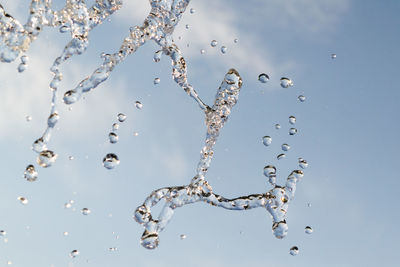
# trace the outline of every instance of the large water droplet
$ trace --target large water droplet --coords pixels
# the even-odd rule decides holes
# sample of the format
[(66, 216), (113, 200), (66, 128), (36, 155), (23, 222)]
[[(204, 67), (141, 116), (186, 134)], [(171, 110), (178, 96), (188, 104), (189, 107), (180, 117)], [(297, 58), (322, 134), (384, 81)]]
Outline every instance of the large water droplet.
[(303, 169), (307, 168), (308, 167), (308, 163), (305, 159), (301, 158), (299, 158), (298, 161), (299, 167)]
[(291, 79), (284, 77), (283, 76), (280, 80), (280, 83), (281, 87), (286, 88), (291, 87), (289, 86), (293, 86), (293, 81)]
[(279, 160), (284, 158), (287, 156), (283, 153), (282, 153), (278, 155), (277, 158)]
[(269, 146), (272, 142), (272, 138), (269, 136), (264, 136), (262, 140), (263, 140), (263, 144), (266, 146)]
[(50, 150), (45, 150), (41, 152), (37, 158), (37, 162), (41, 167), (45, 168), (49, 167), (55, 162), (57, 158), (57, 154)]
[(226, 46), (222, 46), (221, 49), (221, 51), (224, 55), (227, 51), (227, 47)]
[(73, 258), (77, 257), (80, 253), (79, 251), (75, 249), (76, 250), (72, 250), (69, 255), (72, 259)]
[(212, 40), (210, 44), (211, 46), (212, 47), (216, 47), (218, 43), (216, 40)]
[(118, 165), (119, 165), (120, 162), (117, 156), (118, 155), (116, 155), (112, 153), (108, 153), (103, 159), (103, 166), (108, 169), (112, 169)]
[(298, 98), (298, 99), (300, 102), (304, 102), (306, 99), (307, 98), (303, 95), (299, 95)]
[(296, 117), (294, 116), (289, 116), (289, 123), (291, 124), (295, 124), (296, 122)]
[(28, 204), (28, 200), (24, 197), (20, 196), (16, 198), (19, 200), (21, 204), (26, 205)]
[(24, 173), (24, 177), (27, 181), (32, 182), (37, 180), (38, 174), (33, 165), (28, 165), (26, 168), (25, 172)]
[(281, 147), (281, 148), (283, 151), (287, 151), (290, 150), (290, 145), (289, 145), (285, 143), (286, 144), (282, 144)]
[(293, 135), (297, 134), (297, 129), (295, 128), (290, 128), (289, 131), (289, 135)]
[(89, 215), (91, 212), (91, 210), (87, 208), (83, 208), (81, 211), (82, 214), (85, 215)]
[(127, 116), (125, 114), (121, 113), (120, 112), (117, 116), (119, 122), (124, 122), (126, 120)]
[(263, 83), (267, 83), (269, 80), (270, 79), (268, 75), (264, 73), (262, 73), (258, 76), (258, 80)]
[(304, 230), (306, 234), (312, 234), (313, 230), (312, 227), (308, 226), (306, 226)]
[(156, 85), (160, 83), (160, 78), (156, 77), (158, 78), (155, 78), (153, 82), (155, 86)]
[(119, 138), (117, 134), (113, 132), (110, 132), (109, 135), (109, 139), (110, 143), (115, 144), (113, 143), (117, 143)]
[(298, 255), (299, 251), (298, 247), (296, 246), (292, 246), (294, 247), (291, 247), (289, 252), (290, 254), (290, 255), (294, 256)]
[(136, 101), (135, 103), (135, 107), (138, 109), (142, 109), (143, 108), (143, 104), (139, 101)]

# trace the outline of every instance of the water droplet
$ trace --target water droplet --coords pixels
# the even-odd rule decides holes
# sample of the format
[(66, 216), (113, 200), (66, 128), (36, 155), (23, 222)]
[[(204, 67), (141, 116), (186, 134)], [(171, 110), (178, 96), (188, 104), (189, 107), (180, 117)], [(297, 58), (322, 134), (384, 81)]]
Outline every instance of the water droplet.
[(184, 234), (181, 234), (180, 237), (181, 240), (183, 240), (187, 238), (188, 237)]
[(136, 101), (135, 103), (135, 107), (138, 109), (142, 109), (143, 108), (143, 104), (139, 101)]
[(68, 202), (64, 204), (64, 208), (68, 209), (72, 207), (72, 203)]
[(81, 211), (82, 214), (85, 215), (89, 215), (91, 212), (91, 210), (87, 208), (83, 208)]
[(110, 247), (109, 250), (110, 252), (114, 252), (118, 250), (116, 247)]
[(295, 128), (290, 128), (289, 131), (289, 135), (293, 135), (297, 134), (297, 129)]
[(68, 158), (69, 160), (73, 160), (75, 158), (73, 156), (69, 156)]
[(234, 39), (234, 43), (238, 43), (239, 40), (236, 38)]
[(193, 8), (191, 8), (190, 11), (191, 14), (194, 14), (195, 13), (195, 9)]
[(224, 55), (227, 51), (227, 47), (226, 46), (222, 46), (221, 49), (221, 51)]
[(47, 149), (47, 147), (45, 143), (43, 138), (40, 138), (35, 141), (34, 142), (32, 145), (32, 150), (33, 150), (38, 153), (39, 153)]
[(272, 138), (269, 136), (264, 136), (262, 140), (263, 140), (263, 144), (266, 146), (267, 146), (271, 145), (272, 141)]
[(311, 203), (307, 203), (307, 207), (311, 208), (309, 207), (311, 207)]
[(275, 124), (275, 129), (280, 129), (281, 128), (280, 124)]
[(120, 112), (117, 116), (119, 122), (124, 122), (126, 120), (127, 116), (125, 114), (121, 113)]
[(58, 155), (53, 152), (54, 151), (49, 150), (45, 150), (41, 152), (37, 158), (37, 162), (41, 167), (46, 168), (51, 166), (56, 160)]
[(299, 167), (303, 169), (307, 168), (308, 167), (308, 163), (305, 159), (301, 158), (299, 158), (298, 161)]
[(299, 95), (298, 98), (298, 99), (300, 102), (304, 102), (306, 99), (307, 98), (303, 95)]
[(20, 72), (20, 73), (26, 70), (28, 66), (27, 64), (20, 63), (22, 64), (19, 64), (18, 68), (18, 72)]
[(200, 52), (201, 54), (205, 54), (205, 50), (203, 49), (201, 49)]
[(25, 55), (21, 56), (20, 60), (21, 58), (21, 63), (23, 64), (27, 64), (29, 60), (29, 57)]
[(70, 234), (67, 232), (63, 232), (64, 237), (65, 236), (68, 236)]
[(32, 182), (37, 180), (38, 174), (33, 165), (28, 165), (26, 168), (25, 172), (24, 173), (24, 177), (27, 181)]
[(282, 221), (278, 222), (274, 222), (272, 226), (273, 233), (276, 238), (280, 239), (284, 238), (287, 234), (288, 228), (286, 221)]
[(60, 33), (64, 33), (70, 30), (70, 27), (63, 25), (65, 26), (61, 26), (59, 29)]
[(12, 261), (7, 261), (7, 265), (12, 265)]
[(296, 117), (294, 116), (289, 116), (289, 123), (292, 124), (292, 125), (296, 123)]
[(118, 165), (119, 165), (120, 162), (117, 156), (118, 155), (116, 155), (112, 153), (108, 153), (103, 159), (103, 166), (108, 169), (112, 169)]
[(270, 79), (268, 75), (264, 73), (262, 73), (258, 76), (258, 80), (262, 83), (267, 83), (269, 80)]
[(331, 59), (336, 59), (337, 55), (335, 54), (331, 54)]
[(291, 86), (293, 86), (293, 81), (291, 79), (284, 77), (283, 76), (280, 80), (280, 84), (282, 88), (287, 88)]
[(186, 24), (185, 27), (187, 29), (189, 29), (189, 24)]
[(154, 249), (158, 247), (159, 243), (159, 238), (157, 233), (148, 233), (146, 230), (145, 232), (141, 238), (141, 245), (144, 247), (148, 249)]
[(113, 143), (117, 143), (119, 138), (117, 134), (113, 132), (110, 132), (109, 135), (109, 139), (110, 143), (115, 144)]
[(117, 130), (119, 129), (119, 124), (118, 123), (114, 123), (112, 126), (112, 130), (116, 131)]
[(279, 160), (284, 158), (287, 156), (283, 153), (282, 153), (278, 155), (277, 158)]
[(268, 179), (269, 177), (269, 183), (273, 185), (276, 184), (276, 169), (275, 167), (271, 165), (268, 165), (264, 167), (264, 174)]
[(134, 137), (135, 136), (138, 136), (140, 134), (137, 132), (133, 132)]
[(77, 257), (80, 253), (79, 251), (75, 249), (76, 250), (72, 250), (69, 255), (72, 259), (73, 258)]
[(0, 236), (4, 237), (5, 236), (7, 235), (7, 232), (4, 230), (0, 230)]
[(159, 50), (155, 52), (153, 58), (154, 62), (156, 62), (156, 63), (160, 61), (162, 56), (163, 52), (162, 50)]
[(212, 40), (210, 44), (211, 46), (212, 47), (216, 47), (218, 43), (216, 40)]
[(286, 144), (282, 144), (281, 147), (281, 148), (283, 151), (287, 151), (290, 150), (290, 145), (289, 145), (285, 143)]
[(19, 200), (21, 204), (25, 205), (28, 204), (28, 200), (24, 197), (20, 196), (17, 198)]
[(160, 78), (156, 77), (158, 78), (155, 78), (153, 82), (155, 86), (156, 85), (160, 83)]
[(305, 231), (306, 234), (311, 234), (313, 231), (312, 227), (308, 226), (306, 226), (304, 231)]
[(58, 121), (59, 120), (59, 116), (57, 112), (55, 112), (51, 114), (48, 119), (48, 127), (53, 128), (54, 128), (54, 127)]
[(292, 246), (294, 247), (291, 247), (289, 252), (290, 254), (290, 255), (294, 256), (298, 255), (299, 251), (298, 247), (296, 246)]
[(28, 115), (27, 117), (26, 115), (26, 121), (28, 122), (32, 120), (32, 117)]

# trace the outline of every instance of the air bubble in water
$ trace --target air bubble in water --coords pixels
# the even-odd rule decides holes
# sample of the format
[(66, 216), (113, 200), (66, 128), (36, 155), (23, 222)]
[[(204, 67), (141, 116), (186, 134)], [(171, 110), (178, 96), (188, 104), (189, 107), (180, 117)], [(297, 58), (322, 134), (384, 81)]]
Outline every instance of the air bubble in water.
[(45, 168), (49, 167), (55, 162), (57, 158), (57, 154), (50, 150), (45, 150), (41, 152), (37, 158), (37, 162), (41, 167)]
[(337, 55), (335, 54), (331, 54), (331, 59), (336, 59)]
[(54, 127), (58, 121), (59, 120), (59, 116), (57, 112), (55, 112), (51, 114), (48, 119), (48, 127), (53, 128), (54, 128)]
[(298, 247), (296, 246), (292, 246), (294, 247), (291, 247), (289, 252), (290, 254), (290, 255), (294, 256), (298, 255), (299, 251)]
[(307, 98), (303, 95), (299, 95), (298, 98), (298, 99), (300, 102), (304, 102), (306, 99)]
[(221, 51), (224, 55), (227, 51), (227, 47), (226, 46), (222, 46), (221, 49)]
[(272, 142), (272, 138), (269, 136), (265, 136), (261, 139), (263, 140), (263, 144), (266, 146), (269, 146)]
[(160, 83), (160, 78), (156, 77), (158, 78), (155, 78), (153, 82), (155, 86), (156, 85)]
[(91, 210), (87, 208), (83, 208), (81, 211), (82, 214), (85, 215), (89, 215), (91, 212)]
[(269, 80), (270, 79), (268, 75), (264, 73), (262, 73), (258, 76), (258, 80), (262, 83), (267, 83)]
[(20, 196), (17, 198), (19, 200), (21, 204), (25, 205), (28, 204), (28, 200), (24, 197)]
[(290, 145), (289, 145), (285, 143), (281, 145), (281, 149), (284, 151), (286, 151), (290, 150)]
[(28, 115), (28, 116), (25, 117), (27, 122), (31, 121), (32, 119), (32, 117)]
[(284, 77), (283, 76), (280, 80), (280, 84), (282, 88), (287, 88), (291, 86), (293, 86), (293, 81), (291, 79)]
[(25, 172), (24, 173), (24, 177), (27, 181), (32, 182), (37, 180), (38, 174), (33, 165), (28, 165), (26, 168)]
[(290, 128), (289, 131), (289, 135), (295, 135), (297, 133), (297, 129), (295, 128)]
[(282, 153), (278, 155), (277, 158), (279, 160), (284, 158), (287, 156), (283, 153)]
[(212, 47), (216, 47), (218, 43), (216, 40), (212, 40), (210, 44), (211, 46)]
[(308, 226), (306, 226), (305, 229), (305, 233), (307, 234), (311, 234), (313, 231), (312, 227)]
[(280, 124), (275, 124), (275, 129), (280, 129), (281, 128)]
[(79, 251), (75, 249), (76, 250), (72, 250), (69, 255), (72, 259), (73, 258), (77, 257), (80, 253)]
[(181, 234), (180, 237), (181, 241), (182, 240), (186, 239), (187, 236), (185, 234)]
[(109, 139), (110, 143), (115, 144), (113, 143), (117, 143), (119, 138), (117, 134), (113, 132), (110, 132), (109, 135)]
[(301, 158), (299, 158), (298, 161), (299, 167), (303, 169), (307, 168), (308, 167), (308, 163), (305, 159)]
[(103, 166), (108, 169), (112, 169), (118, 165), (119, 165), (120, 162), (117, 156), (118, 155), (116, 155), (112, 153), (108, 153), (103, 159)]
[(292, 124), (292, 125), (296, 123), (296, 117), (294, 116), (289, 116), (289, 123)]
[(138, 109), (142, 109), (143, 108), (143, 104), (139, 101), (136, 101), (135, 103), (135, 107)]

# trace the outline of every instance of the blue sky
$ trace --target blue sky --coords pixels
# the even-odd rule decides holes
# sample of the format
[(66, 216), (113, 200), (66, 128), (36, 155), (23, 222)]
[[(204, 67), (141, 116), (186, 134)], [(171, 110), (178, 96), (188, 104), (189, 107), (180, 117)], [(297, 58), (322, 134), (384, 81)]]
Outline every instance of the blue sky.
[[(244, 82), (238, 102), (221, 133), (207, 178), (216, 193), (229, 197), (265, 192), (270, 189), (261, 171), (266, 164), (277, 166), (278, 183), (282, 183), (292, 169), (296, 169), (298, 156), (305, 158), (309, 165), (288, 210), (289, 234), (284, 240), (278, 240), (271, 234), (271, 219), (266, 210), (258, 209), (242, 212), (229, 211), (198, 203), (178, 209), (170, 223), (160, 236), (160, 247), (153, 251), (146, 250), (138, 243), (143, 230), (132, 218), (133, 212), (153, 190), (161, 187), (188, 184), (194, 174), (205, 135), (204, 115), (195, 103), (172, 81), (170, 61), (165, 57), (157, 64), (152, 60), (156, 45), (149, 42), (116, 68), (109, 79), (69, 109), (61, 103), (59, 130), (55, 131), (50, 146), (59, 155), (56, 164), (50, 168), (38, 169), (39, 179), (31, 184), (22, 178), (25, 167), (36, 160), (30, 146), (44, 129), (50, 108), (49, 67), (70, 38), (54, 29), (45, 29), (28, 51), (29, 67), (22, 75), (16, 71), (18, 62), (0, 64), (0, 146), (3, 150), (0, 195), (0, 230), (7, 230), (7, 243), (0, 236), (0, 267), (12, 260), (14, 266), (121, 266), (357, 266), (395, 266), (398, 260), (395, 253), (400, 237), (396, 207), (400, 185), (397, 165), (399, 161), (398, 87), (399, 35), (399, 1), (302, 0), (294, 1), (198, 1), (192, 0), (189, 6), (197, 11), (193, 14), (186, 12), (174, 35), (187, 61), (190, 82), (205, 102), (211, 104), (226, 71), (233, 66), (241, 74)], [(108, 21), (91, 32), (89, 50), (61, 67), (64, 75), (60, 90), (64, 92), (74, 87), (100, 64), (100, 52), (115, 52), (132, 25), (140, 25), (150, 9), (148, 1), (126, 1), (123, 8)], [(26, 20), (29, 1), (1, 0), (5, 9), (21, 21)], [(120, 123), (118, 144), (108, 144), (107, 137), (120, 112), (127, 114), (127, 121)], [(101, 165), (102, 157), (109, 152), (117, 153), (122, 163), (110, 172)], [(288, 136), (290, 114), (297, 117), (298, 135)], [(281, 143), (291, 144), (286, 159), (277, 160)], [(281, 76), (291, 77), (294, 87), (283, 89), (278, 85)], [(265, 71), (271, 78), (267, 84), (258, 83), (257, 76)], [(262, 145), (263, 135), (269, 135), (274, 139), (270, 148)], [(288, 252), (291, 246), (299, 246), (300, 254), (293, 258)], [(25, 196), (30, 202), (25, 206), (16, 201), (18, 196)], [(306, 235), (303, 228), (308, 225), (313, 226), (314, 234)], [(90, 216), (83, 216), (79, 210), (86, 207), (92, 210)], [(72, 260), (68, 255), (75, 248), (81, 253)], [(70, 200), (74, 200), (73, 210), (62, 207)], [(133, 107), (136, 100), (144, 104), (142, 111)], [(220, 45), (228, 46), (227, 54), (220, 53)], [(219, 41), (216, 49), (209, 46), (212, 39)], [(307, 100), (300, 104), (297, 98), (301, 93)], [(160, 84), (152, 85), (155, 77), (162, 79)], [(273, 127), (276, 123), (283, 125), (279, 131)], [(56, 7), (62, 7), (62, 1), (55, 1)], [(331, 53), (337, 53), (337, 59), (331, 60)], [(118, 247), (116, 252), (107, 251), (111, 247)], [(28, 115), (32, 116), (30, 123), (24, 118)], [(181, 241), (181, 233), (188, 237)]]

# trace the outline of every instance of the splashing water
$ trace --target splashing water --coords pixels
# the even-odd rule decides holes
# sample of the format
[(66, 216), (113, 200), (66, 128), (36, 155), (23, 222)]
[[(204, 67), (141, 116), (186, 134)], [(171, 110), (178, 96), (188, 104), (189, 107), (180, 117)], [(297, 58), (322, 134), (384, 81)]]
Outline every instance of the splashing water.
[[(101, 55), (103, 62), (90, 76), (82, 80), (75, 88), (64, 93), (63, 102), (68, 105), (76, 103), (84, 94), (92, 90), (108, 79), (115, 67), (149, 41), (153, 41), (161, 48), (153, 56), (154, 61), (159, 62), (163, 54), (172, 60), (172, 76), (175, 82), (193, 99), (204, 113), (207, 129), (205, 142), (201, 152), (195, 175), (188, 185), (161, 188), (152, 192), (136, 210), (134, 214), (135, 220), (145, 228), (140, 242), (145, 248), (154, 249), (159, 245), (159, 234), (168, 224), (177, 208), (197, 202), (203, 202), (229, 210), (244, 210), (261, 207), (266, 209), (272, 215), (272, 230), (275, 237), (281, 239), (287, 235), (288, 227), (285, 219), (289, 203), (293, 199), (297, 183), (303, 176), (303, 171), (294, 169), (288, 177), (284, 186), (276, 185), (276, 168), (269, 165), (264, 168), (264, 174), (269, 178), (268, 182), (274, 188), (262, 193), (229, 199), (215, 193), (205, 178), (214, 154), (214, 148), (221, 130), (228, 119), (233, 107), (237, 102), (243, 79), (235, 69), (230, 69), (225, 76), (218, 90), (212, 107), (205, 104), (188, 81), (186, 62), (179, 48), (173, 40), (173, 33), (188, 5), (191, 0), (150, 0), (151, 10), (141, 26), (131, 27), (128, 35), (123, 41), (118, 51), (114, 53)], [(90, 31), (122, 7), (122, 0), (97, 0), (89, 9), (83, 0), (66, 0), (65, 7), (58, 11), (51, 10), (51, 0), (32, 0), (28, 21), (24, 26), (11, 16), (0, 6), (0, 62), (12, 62), (22, 53), (26, 52), (31, 44), (38, 36), (44, 27), (59, 27), (60, 33), (70, 33), (72, 39), (65, 47), (60, 56), (56, 58), (50, 69), (53, 75), (49, 86), (52, 93), (51, 108), (44, 134), (33, 143), (32, 148), (38, 154), (37, 163), (44, 168), (49, 167), (56, 161), (57, 154), (47, 148), (53, 130), (60, 118), (57, 111), (58, 87), (63, 78), (59, 67), (74, 55), (79, 55), (86, 51), (89, 44), (88, 37)], [(117, 155), (110, 153), (103, 158), (103, 166), (108, 169), (112, 169), (120, 163)], [(157, 218), (152, 215), (151, 208), (159, 203), (164, 198), (165, 204)], [(22, 72), (27, 66), (28, 59), (22, 56), (18, 71)], [(286, 88), (294, 84), (289, 78), (281, 78), (281, 86)], [(79, 250), (72, 250), (69, 255), (73, 258), (79, 254)], [(143, 105), (138, 100), (134, 105), (141, 110)], [(221, 46), (221, 52), (225, 54), (228, 48)], [(118, 124), (114, 124), (113, 129), (118, 129)], [(24, 204), (25, 198), (21, 197), (20, 201)], [(196, 13), (191, 8), (190, 13)], [(201, 53), (206, 53), (202, 48)], [(276, 128), (281, 128), (277, 123)]]

